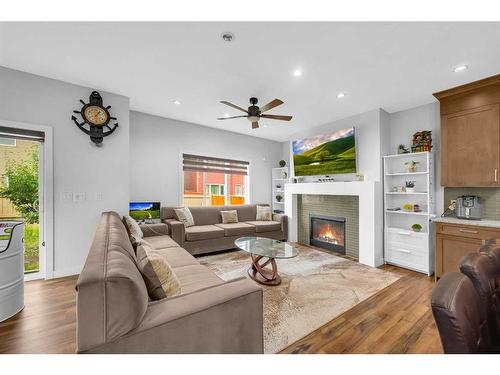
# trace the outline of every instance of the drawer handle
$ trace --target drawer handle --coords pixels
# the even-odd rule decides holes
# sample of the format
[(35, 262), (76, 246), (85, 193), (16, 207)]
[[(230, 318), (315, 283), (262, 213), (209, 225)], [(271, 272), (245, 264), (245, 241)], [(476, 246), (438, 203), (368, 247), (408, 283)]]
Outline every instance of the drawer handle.
[(399, 236), (400, 235), (412, 236), (412, 234), (407, 232), (398, 232)]
[(396, 250), (403, 253), (411, 254), (412, 252), (409, 250), (397, 248), (394, 250)]
[(463, 229), (459, 229), (460, 232), (465, 233), (474, 234), (478, 234), (478, 231), (474, 230)]
[(495, 169), (494, 172), (494, 182), (498, 182), (498, 169)]

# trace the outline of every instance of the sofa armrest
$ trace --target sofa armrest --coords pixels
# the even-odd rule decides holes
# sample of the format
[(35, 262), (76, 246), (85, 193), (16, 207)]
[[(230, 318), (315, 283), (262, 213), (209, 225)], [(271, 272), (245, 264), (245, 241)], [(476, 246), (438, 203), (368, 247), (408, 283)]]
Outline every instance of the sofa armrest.
[(141, 224), (139, 225), (143, 233), (144, 237), (160, 236), (169, 235), (170, 231), (168, 225), (164, 223), (157, 223), (153, 224)]
[(288, 217), (284, 214), (273, 214), (273, 220), (275, 221), (279, 221), (281, 224), (281, 229), (283, 233), (284, 239), (285, 241), (288, 240)]
[(180, 246), (184, 246), (185, 236), (185, 227), (183, 223), (177, 220), (173, 219), (166, 219), (162, 221), (169, 227), (170, 235), (174, 241), (178, 243)]
[(89, 351), (95, 353), (263, 353), (263, 311), (262, 290), (257, 284), (246, 278), (241, 278), (219, 285), (186, 294), (151, 302), (142, 322), (138, 327), (122, 337)]

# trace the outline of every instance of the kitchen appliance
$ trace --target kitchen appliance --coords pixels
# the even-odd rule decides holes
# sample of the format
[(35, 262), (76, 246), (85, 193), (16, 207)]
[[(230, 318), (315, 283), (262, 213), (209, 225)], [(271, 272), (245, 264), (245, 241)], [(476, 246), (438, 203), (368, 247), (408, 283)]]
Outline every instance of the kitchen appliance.
[(483, 204), (479, 196), (469, 195), (465, 195), (457, 197), (456, 208), (456, 217), (459, 218), (471, 220), (478, 220), (482, 219), (483, 211)]

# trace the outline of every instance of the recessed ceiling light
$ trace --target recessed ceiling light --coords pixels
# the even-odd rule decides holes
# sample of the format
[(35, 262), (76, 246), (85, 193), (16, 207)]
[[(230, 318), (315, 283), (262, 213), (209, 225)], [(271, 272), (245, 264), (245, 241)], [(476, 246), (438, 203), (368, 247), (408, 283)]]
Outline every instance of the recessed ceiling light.
[(459, 72), (464, 71), (468, 69), (468, 66), (466, 65), (459, 65), (453, 68), (453, 72)]
[(302, 71), (300, 69), (296, 69), (293, 73), (294, 76), (297, 77), (301, 76), (302, 75)]
[(182, 104), (179, 102), (181, 101), (176, 100), (173, 100), (173, 104), (178, 105)]
[(229, 118), (230, 117), (229, 114), (226, 113), (224, 116), (225, 118)]
[(337, 95), (337, 98), (340, 99), (344, 98), (345, 97), (345, 93), (341, 92), (340, 91)]
[(223, 41), (228, 42), (232, 42), (234, 39), (235, 38), (233, 33), (229, 32), (225, 32), (221, 34)]

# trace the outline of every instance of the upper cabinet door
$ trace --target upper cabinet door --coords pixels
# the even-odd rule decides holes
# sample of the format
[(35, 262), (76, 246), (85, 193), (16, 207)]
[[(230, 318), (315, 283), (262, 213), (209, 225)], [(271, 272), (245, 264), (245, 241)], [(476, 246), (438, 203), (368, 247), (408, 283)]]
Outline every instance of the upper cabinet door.
[(499, 180), (500, 158), (500, 104), (494, 104), (441, 116), (441, 185), (453, 187), (468, 186), (472, 187), (479, 186), (500, 186)]

